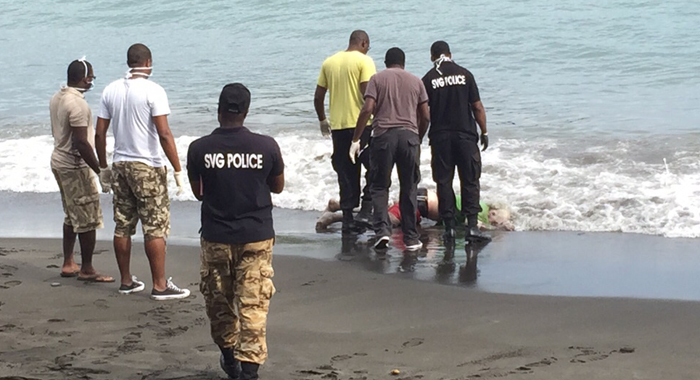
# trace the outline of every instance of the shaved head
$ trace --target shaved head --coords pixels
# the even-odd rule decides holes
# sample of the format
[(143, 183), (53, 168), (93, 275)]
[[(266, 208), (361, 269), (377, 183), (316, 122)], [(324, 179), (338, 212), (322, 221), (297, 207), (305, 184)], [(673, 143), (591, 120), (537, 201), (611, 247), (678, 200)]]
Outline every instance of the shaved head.
[(362, 30), (356, 30), (352, 32), (349, 40), (348, 51), (358, 51), (364, 54), (367, 54), (370, 48), (370, 42), (368, 34)]
[(133, 67), (144, 66), (148, 60), (152, 59), (151, 51), (146, 45), (139, 43), (133, 45), (128, 49), (127, 56), (127, 63), (129, 67)]
[(349, 41), (350, 45), (358, 45), (362, 43), (363, 42), (369, 42), (369, 37), (367, 33), (363, 30), (356, 30), (351, 33)]

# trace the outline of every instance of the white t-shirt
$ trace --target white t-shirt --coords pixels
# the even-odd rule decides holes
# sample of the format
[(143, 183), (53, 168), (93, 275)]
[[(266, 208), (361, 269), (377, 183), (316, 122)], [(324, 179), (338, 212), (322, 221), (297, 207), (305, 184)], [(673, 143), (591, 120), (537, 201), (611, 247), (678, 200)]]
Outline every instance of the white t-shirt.
[(115, 141), (113, 162), (128, 161), (138, 161), (154, 167), (165, 167), (165, 161), (162, 156), (160, 142), (156, 127), (151, 117), (171, 114), (165, 90), (159, 85), (145, 78), (139, 78), (129, 79), (123, 78), (110, 83), (103, 91), (99, 108), (98, 117), (111, 120)]

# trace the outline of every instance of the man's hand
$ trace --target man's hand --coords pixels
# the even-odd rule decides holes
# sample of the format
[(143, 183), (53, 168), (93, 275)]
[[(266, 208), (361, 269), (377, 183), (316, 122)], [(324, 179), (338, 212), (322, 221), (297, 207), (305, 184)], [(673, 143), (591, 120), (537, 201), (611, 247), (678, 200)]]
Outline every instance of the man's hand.
[(361, 149), (360, 142), (359, 140), (352, 142), (349, 150), (349, 154), (351, 162), (354, 164), (356, 163), (356, 157), (358, 156)]
[(182, 171), (176, 171), (178, 172), (174, 172), (174, 177), (177, 187), (177, 191), (176, 195), (181, 195), (184, 191), (184, 175)]
[(481, 133), (480, 141), (482, 145), (482, 151), (484, 151), (488, 148), (489, 142), (488, 137), (488, 133), (483, 133), (482, 135)]
[(102, 190), (103, 193), (107, 193), (111, 192), (112, 188), (112, 183), (113, 179), (112, 175), (112, 171), (111, 169), (107, 167), (108, 168), (101, 168), (100, 172), (98, 176), (99, 180)]
[(331, 126), (328, 120), (326, 119), (323, 120), (319, 122), (320, 126), (321, 133), (323, 137), (329, 137), (331, 134)]

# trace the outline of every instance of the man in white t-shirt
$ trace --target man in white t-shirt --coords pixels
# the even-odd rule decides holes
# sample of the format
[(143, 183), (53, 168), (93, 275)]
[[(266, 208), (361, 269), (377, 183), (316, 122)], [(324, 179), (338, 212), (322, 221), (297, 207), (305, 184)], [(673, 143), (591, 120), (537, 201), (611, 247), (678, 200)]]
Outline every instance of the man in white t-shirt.
[[(121, 276), (119, 293), (126, 294), (143, 291), (146, 285), (130, 273), (131, 236), (135, 234), (137, 223), (141, 220), (146, 252), (150, 265), (153, 282), (151, 298), (157, 300), (177, 299), (189, 296), (189, 289), (179, 289), (169, 278), (166, 282), (165, 271), (166, 238), (170, 229), (170, 202), (167, 190), (167, 169), (160, 152), (161, 147), (173, 167), (178, 193), (182, 192), (183, 175), (174, 139), (168, 124), (167, 116), (170, 112), (167, 96), (163, 88), (148, 79), (152, 73), (152, 53), (144, 44), (133, 44), (127, 52), (127, 62), (130, 69), (125, 77), (109, 84), (102, 93), (96, 129), (96, 146), (101, 170), (100, 177), (103, 190), (111, 188), (114, 193), (114, 219), (115, 223), (114, 242), (115, 253)], [(106, 134), (112, 123), (115, 141), (112, 170), (108, 169), (106, 150)]]

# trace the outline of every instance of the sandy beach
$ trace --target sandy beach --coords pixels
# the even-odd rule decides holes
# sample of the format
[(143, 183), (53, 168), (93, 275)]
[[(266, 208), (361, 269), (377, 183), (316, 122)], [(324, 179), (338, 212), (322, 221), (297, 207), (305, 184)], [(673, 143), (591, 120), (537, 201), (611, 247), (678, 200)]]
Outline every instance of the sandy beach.
[[(700, 313), (700, 304), (695, 302), (614, 298), (561, 297), (495, 294), (467, 286), (453, 286), (427, 281), (410, 281), (403, 273), (381, 274), (351, 260), (320, 260), (295, 256), (305, 245), (283, 243), (276, 245), (275, 280), (278, 292), (273, 299), (268, 330), (270, 358), (261, 371), (261, 379), (462, 379), (485, 378), (540, 379), (696, 379), (700, 346), (695, 329)], [(0, 239), (0, 379), (224, 379), (218, 367), (218, 351), (209, 337), (208, 323), (198, 288), (198, 247), (189, 246), (169, 246), (167, 273), (194, 292), (186, 301), (152, 302), (146, 292), (129, 296), (118, 295), (115, 284), (87, 284), (59, 277), (60, 241), (52, 239)], [(98, 242), (95, 265), (107, 273), (117, 275), (110, 242)], [(132, 267), (137, 275), (147, 279), (146, 263), (141, 245), (135, 243)]]

